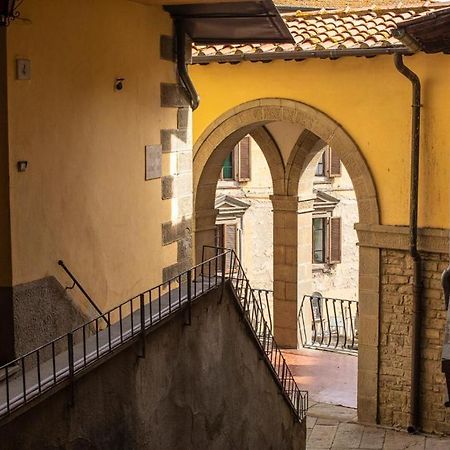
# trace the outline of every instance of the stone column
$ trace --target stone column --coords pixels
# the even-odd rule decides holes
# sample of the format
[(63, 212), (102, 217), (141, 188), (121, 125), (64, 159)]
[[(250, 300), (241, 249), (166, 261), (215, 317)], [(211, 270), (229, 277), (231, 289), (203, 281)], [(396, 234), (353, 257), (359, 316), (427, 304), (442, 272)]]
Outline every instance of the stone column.
[(297, 348), (297, 299), (298, 245), (298, 196), (271, 195), (273, 210), (273, 222), (274, 226), (273, 239), (274, 250), (273, 254), (274, 274), (274, 327), (275, 337), (279, 345), (286, 348)]
[[(298, 211), (298, 274), (298, 308), (300, 308), (304, 295), (312, 295), (312, 216), (314, 209), (314, 198), (300, 200)], [(305, 339), (309, 342), (311, 341), (312, 327), (312, 319), (311, 308), (308, 303), (303, 310), (303, 317), (305, 326), (303, 331), (299, 329)]]
[(1, 232), (0, 239), (0, 366), (14, 358), (14, 328), (13, 305), (12, 274), (11, 238), (10, 203), (10, 199), (9, 154), (8, 121), (7, 98), (7, 43), (6, 39), (7, 31), (6, 27), (0, 27), (0, 228)]

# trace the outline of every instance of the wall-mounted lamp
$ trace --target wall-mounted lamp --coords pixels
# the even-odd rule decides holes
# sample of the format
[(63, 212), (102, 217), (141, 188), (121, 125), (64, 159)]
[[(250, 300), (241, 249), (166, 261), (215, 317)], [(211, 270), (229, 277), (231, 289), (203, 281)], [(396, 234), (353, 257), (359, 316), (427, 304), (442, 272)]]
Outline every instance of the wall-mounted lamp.
[(116, 78), (115, 80), (114, 87), (115, 91), (119, 91), (118, 92), (122, 91), (124, 87), (124, 83), (125, 79), (123, 78)]
[(17, 164), (17, 168), (18, 172), (25, 172), (27, 168), (28, 164), (28, 161), (18, 161)]
[(17, 0), (0, 0), (0, 26), (9, 26), (10, 22), (19, 17), (20, 13), (16, 10), (17, 6)]

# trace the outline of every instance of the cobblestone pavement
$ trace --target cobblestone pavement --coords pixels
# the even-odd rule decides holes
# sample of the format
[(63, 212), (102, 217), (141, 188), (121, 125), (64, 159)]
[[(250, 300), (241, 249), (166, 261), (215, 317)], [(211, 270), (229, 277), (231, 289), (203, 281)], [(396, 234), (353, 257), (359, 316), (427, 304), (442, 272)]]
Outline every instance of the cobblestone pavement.
[(418, 435), (411, 435), (406, 432), (394, 430), (387, 428), (358, 424), (355, 409), (321, 403), (313, 404), (309, 410), (307, 421), (307, 450), (331, 449), (336, 450), (364, 449), (379, 450), (450, 450), (450, 438), (442, 438), (434, 436)]

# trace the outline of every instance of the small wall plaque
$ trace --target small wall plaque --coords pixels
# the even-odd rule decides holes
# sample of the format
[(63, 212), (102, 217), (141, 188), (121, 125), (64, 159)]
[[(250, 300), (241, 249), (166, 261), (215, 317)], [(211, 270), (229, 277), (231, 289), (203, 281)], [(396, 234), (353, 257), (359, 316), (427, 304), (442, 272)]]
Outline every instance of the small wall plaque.
[(145, 180), (150, 180), (160, 178), (162, 174), (162, 145), (147, 145), (145, 148)]
[(31, 60), (27, 59), (19, 58), (20, 59), (16, 59), (16, 76), (17, 80), (31, 80)]

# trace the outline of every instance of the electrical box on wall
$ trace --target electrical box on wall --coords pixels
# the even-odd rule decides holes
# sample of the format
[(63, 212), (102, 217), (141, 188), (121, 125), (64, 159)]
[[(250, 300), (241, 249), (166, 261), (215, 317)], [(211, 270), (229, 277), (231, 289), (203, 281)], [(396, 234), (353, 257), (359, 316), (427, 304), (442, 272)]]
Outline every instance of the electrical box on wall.
[(22, 58), (18, 58), (17, 60), (16, 58), (16, 79), (19, 80), (31, 80), (31, 60)]

